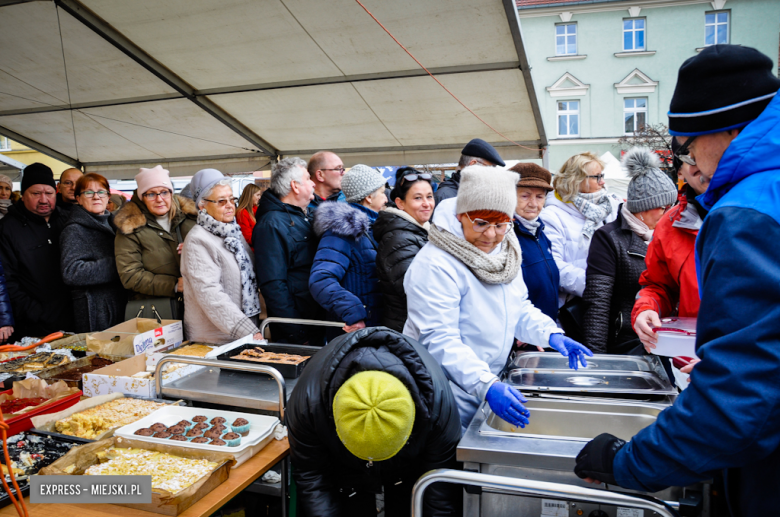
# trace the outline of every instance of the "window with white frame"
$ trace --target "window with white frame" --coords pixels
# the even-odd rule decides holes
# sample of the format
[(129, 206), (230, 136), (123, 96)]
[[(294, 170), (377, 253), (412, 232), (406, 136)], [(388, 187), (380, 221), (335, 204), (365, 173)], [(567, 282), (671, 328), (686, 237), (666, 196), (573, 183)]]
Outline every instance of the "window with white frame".
[(646, 22), (644, 18), (639, 19), (629, 19), (623, 20), (623, 51), (643, 51), (646, 49), (645, 44), (645, 30)]
[(558, 137), (579, 137), (579, 101), (557, 101)]
[(0, 151), (5, 151), (10, 150), (10, 142), (7, 137), (1, 136), (0, 137)]
[(643, 129), (647, 123), (647, 98), (624, 98), (624, 130), (625, 134), (633, 134)]
[(556, 25), (556, 56), (577, 55), (577, 35), (576, 24), (572, 23), (573, 24), (560, 24)]
[(705, 13), (705, 46), (708, 46), (718, 44), (729, 44), (729, 12), (713, 12), (711, 13)]

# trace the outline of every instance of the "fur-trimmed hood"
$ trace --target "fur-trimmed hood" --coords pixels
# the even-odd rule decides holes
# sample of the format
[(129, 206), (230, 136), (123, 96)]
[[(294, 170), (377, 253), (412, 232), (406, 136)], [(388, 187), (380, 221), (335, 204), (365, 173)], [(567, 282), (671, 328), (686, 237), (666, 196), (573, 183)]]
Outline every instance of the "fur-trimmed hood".
[(370, 230), (371, 223), (368, 214), (349, 204), (340, 202), (324, 202), (317, 208), (314, 218), (314, 231), (317, 236), (321, 236), (328, 230), (341, 237), (352, 237), (356, 239)]
[[(114, 222), (119, 232), (125, 235), (131, 234), (140, 228), (146, 225), (148, 221), (154, 218), (145, 205), (137, 195), (135, 191), (130, 201), (121, 207), (116, 213), (114, 218)], [(191, 218), (197, 218), (197, 211), (196, 203), (192, 200), (175, 194), (173, 197), (174, 202), (178, 203), (178, 208), (187, 216)]]

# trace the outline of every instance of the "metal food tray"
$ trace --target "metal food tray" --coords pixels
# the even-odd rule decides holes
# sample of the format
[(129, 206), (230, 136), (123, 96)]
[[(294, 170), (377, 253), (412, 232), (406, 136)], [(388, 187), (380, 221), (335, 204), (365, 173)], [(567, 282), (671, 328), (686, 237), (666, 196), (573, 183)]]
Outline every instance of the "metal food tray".
[[(236, 412), (211, 409), (187, 407), (167, 407), (158, 410), (137, 421), (117, 429), (114, 434), (121, 437), (155, 443), (170, 444), (197, 449), (232, 453), (236, 459), (235, 468), (240, 465), (256, 453), (258, 444), (267, 444), (273, 437), (273, 432), (280, 419), (276, 417)], [(225, 425), (230, 429), (230, 423), (237, 418), (244, 418), (250, 423), (250, 430), (247, 436), (242, 436), (240, 445), (233, 447), (212, 445), (177, 441), (149, 436), (134, 435), (135, 431), (152, 425), (159, 422), (169, 427), (184, 419), (190, 420), (194, 417), (199, 415), (206, 416), (210, 420), (215, 417), (222, 417), (226, 419)]]
[[(1, 373), (11, 373), (12, 375), (0, 382), (0, 387), (5, 390), (13, 388), (13, 383), (19, 381), (27, 379), (27, 373), (31, 373), (37, 376), (42, 373), (57, 368), (71, 364), (72, 361), (68, 363), (49, 367), (39, 370), (27, 372), (0, 372)], [(2, 364), (21, 359), (28, 359), (37, 354), (35, 353), (29, 355), (15, 358), (2, 362)]]
[[(297, 346), (293, 345), (264, 343), (262, 344), (248, 343), (217, 356), (216, 360), (237, 361), (247, 363), (267, 366), (275, 368), (284, 378), (298, 378), (310, 360), (321, 348), (319, 347)], [(297, 364), (287, 364), (275, 362), (270, 362), (252, 361), (235, 357), (245, 350), (256, 348), (260, 348), (267, 352), (299, 355), (303, 356), (308, 355), (309, 357), (303, 361)]]
[[(38, 434), (80, 443), (92, 443), (97, 440), (88, 439), (59, 433), (51, 431), (47, 431), (37, 428), (33, 428), (28, 431)], [(124, 398), (135, 398), (168, 404), (174, 406), (184, 406), (186, 403), (182, 400), (178, 400), (174, 401), (166, 399), (150, 398), (126, 394)]]
[[(68, 371), (93, 364), (94, 358), (100, 358), (112, 361), (115, 363), (125, 360), (125, 357), (106, 354), (95, 354), (88, 356), (82, 357), (76, 360), (66, 364), (44, 370), (37, 374), (39, 378), (52, 381), (57, 381), (59, 376)], [(82, 388), (82, 379), (76, 380), (64, 380), (69, 386), (76, 387), (81, 390)]]
[(594, 370), (593, 371), (555, 370), (514, 369), (508, 373), (508, 383), (522, 390), (561, 392), (629, 394), (654, 395), (673, 395), (677, 393), (666, 376), (660, 376), (655, 372), (633, 372)]
[[(588, 366), (584, 368), (580, 365), (580, 370), (585, 369), (589, 371), (597, 370), (604, 371), (645, 372), (657, 372), (662, 366), (657, 356), (644, 356), (614, 355), (606, 354), (594, 354), (594, 356), (586, 358)], [(558, 353), (540, 352), (525, 352), (516, 355), (509, 368), (514, 369), (557, 370), (569, 370), (569, 359)]]

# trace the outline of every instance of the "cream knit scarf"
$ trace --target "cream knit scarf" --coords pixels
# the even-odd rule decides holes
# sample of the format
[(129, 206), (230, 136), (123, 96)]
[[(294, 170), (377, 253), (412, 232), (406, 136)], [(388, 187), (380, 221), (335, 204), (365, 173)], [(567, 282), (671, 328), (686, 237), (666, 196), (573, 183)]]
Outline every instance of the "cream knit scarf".
[(520, 270), (521, 262), (521, 253), (519, 244), (516, 236), (512, 230), (505, 235), (500, 252), (494, 255), (489, 255), (462, 238), (457, 237), (448, 231), (439, 228), (432, 223), (429, 232), (429, 241), (441, 249), (449, 253), (466, 265), (479, 280), (488, 284), (507, 284), (516, 278)]
[(648, 242), (652, 239), (653, 231), (646, 224), (627, 209), (626, 204), (622, 204), (621, 213), (632, 231), (644, 241)]

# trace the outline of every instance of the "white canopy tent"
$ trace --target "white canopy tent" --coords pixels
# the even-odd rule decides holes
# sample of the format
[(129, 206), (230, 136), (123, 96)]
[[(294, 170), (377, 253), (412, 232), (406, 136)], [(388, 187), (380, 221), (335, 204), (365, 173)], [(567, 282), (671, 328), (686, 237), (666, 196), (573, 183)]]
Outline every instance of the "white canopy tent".
[(257, 170), (281, 156), (307, 156), (323, 148), (338, 152), (347, 167), (356, 163), (390, 165), (455, 162), (464, 143), (476, 136), (494, 144), (505, 159), (538, 158), (546, 142), (513, 0), (430, 0), (396, 1), (365, 0), (364, 4), (455, 96), (498, 131), (529, 149), (510, 144), (473, 116), (421, 69), (354, 0), (307, 1), (291, 0), (0, 0), (0, 133), (63, 161), (114, 178), (131, 178), (140, 166), (161, 163), (175, 175), (188, 175), (205, 166), (215, 166), (228, 173)]
[(605, 181), (610, 191), (614, 193), (624, 200), (627, 198), (627, 190), (630, 179), (626, 171), (622, 166), (620, 161), (609, 151), (599, 157), (606, 164), (603, 172)]

